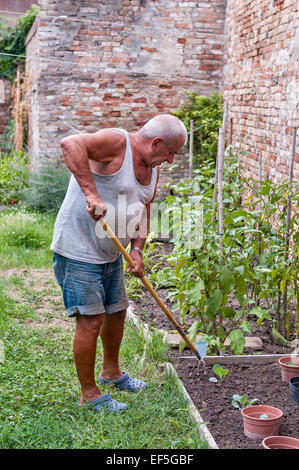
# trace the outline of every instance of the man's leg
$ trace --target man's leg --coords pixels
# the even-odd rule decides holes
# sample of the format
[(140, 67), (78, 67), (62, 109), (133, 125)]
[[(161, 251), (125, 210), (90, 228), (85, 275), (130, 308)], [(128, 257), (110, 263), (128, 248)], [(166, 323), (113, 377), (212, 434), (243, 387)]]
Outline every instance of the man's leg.
[(100, 333), (103, 346), (104, 355), (103, 362), (103, 368), (100, 376), (108, 380), (114, 380), (122, 376), (122, 372), (119, 368), (119, 351), (123, 335), (126, 310), (111, 314), (89, 315), (76, 316), (76, 332), (73, 345), (74, 356), (78, 376), (81, 386), (81, 397), (80, 404), (86, 400), (91, 401), (101, 396), (102, 394), (95, 381), (95, 366), (97, 339)]
[(124, 326), (126, 314), (126, 309), (116, 313), (103, 314), (103, 321), (100, 330), (100, 334), (103, 346), (103, 366), (101, 374), (101, 377), (107, 380), (114, 380), (122, 376), (122, 372), (119, 367), (119, 352), (123, 336)]
[(76, 331), (73, 344), (73, 349), (75, 362), (78, 376), (81, 386), (81, 395), (80, 404), (84, 404), (84, 400), (93, 401), (102, 395), (101, 390), (96, 386), (94, 371), (95, 373), (95, 364), (97, 340), (103, 320), (103, 314), (98, 315), (93, 315), (89, 316), (85, 315), (80, 315), (76, 316)]

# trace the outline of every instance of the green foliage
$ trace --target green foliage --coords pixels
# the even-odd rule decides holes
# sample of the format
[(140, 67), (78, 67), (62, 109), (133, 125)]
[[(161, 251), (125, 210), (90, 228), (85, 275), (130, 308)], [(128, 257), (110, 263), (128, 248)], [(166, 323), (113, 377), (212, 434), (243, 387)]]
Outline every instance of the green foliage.
[(0, 204), (8, 204), (17, 202), (20, 200), (22, 192), (28, 185), (29, 176), (28, 167), (28, 158), (26, 154), (22, 152), (13, 152), (13, 151), (8, 154), (4, 154), (0, 155)]
[(29, 180), (29, 187), (24, 190), (22, 194), (22, 200), (27, 207), (42, 212), (58, 212), (66, 193), (70, 177), (70, 171), (65, 167), (60, 166), (58, 167), (54, 167), (49, 164), (40, 165), (39, 173), (31, 173)]
[(222, 382), (226, 376), (229, 372), (229, 369), (222, 368), (219, 364), (214, 364), (213, 369), (214, 373), (219, 377)]
[(7, 214), (2, 215), (0, 218), (0, 236), (2, 244), (6, 244), (9, 246), (16, 247), (37, 248), (42, 247), (47, 241), (39, 226), (39, 218), (38, 214), (28, 212), (23, 208), (11, 211)]
[(57, 215), (53, 213), (35, 213), (23, 207), (13, 206), (13, 208), (7, 209), (0, 211), (0, 240), (1, 238), (0, 250), (1, 268), (6, 269), (28, 267), (40, 268), (44, 266), (52, 268), (52, 253), (50, 246), (53, 234), (53, 226)]
[[(120, 448), (127, 449), (164, 449), (175, 448), (184, 449), (207, 448), (207, 441), (199, 439), (197, 426), (195, 426), (184, 398), (172, 378), (161, 372), (157, 373), (157, 364), (147, 356), (145, 364), (140, 360), (144, 352), (145, 343), (139, 344), (136, 340), (136, 329), (132, 321), (126, 322), (120, 355), (121, 367), (133, 376), (142, 376), (149, 386), (142, 395), (126, 394), (124, 401), (123, 392), (107, 387), (107, 393), (112, 392), (115, 399), (129, 403), (129, 412), (123, 415), (121, 421), (115, 413), (96, 413), (85, 406), (79, 407), (80, 386), (77, 379), (73, 357), (72, 346), (74, 332), (66, 315), (64, 319), (60, 288), (54, 280), (52, 271), (39, 270), (39, 276), (45, 276), (45, 283), (35, 282), (31, 271), (25, 271), (26, 262), (18, 272), (20, 282), (17, 289), (15, 284), (11, 285), (9, 277), (3, 275), (0, 281), (0, 341), (5, 353), (4, 360), (0, 365), (1, 400), (0, 415), (0, 449), (7, 449), (54, 449), (116, 449)], [(103, 356), (101, 341), (97, 350), (99, 358)], [(160, 361), (162, 344), (160, 339), (158, 343), (160, 351), (156, 359)], [(33, 300), (37, 293), (41, 301), (41, 305)], [(53, 282), (54, 292), (50, 294), (49, 289)], [(98, 364), (96, 373), (100, 373), (101, 364)], [(43, 219), (51, 216), (42, 214)], [(28, 289), (32, 295), (28, 299)], [(57, 307), (57, 294), (60, 300)]]
[[(166, 212), (175, 214), (183, 211), (187, 202), (195, 196), (203, 209), (203, 239), (192, 247), (188, 246), (189, 230), (188, 225), (181, 223), (180, 230), (174, 230), (173, 250), (168, 260), (173, 272), (168, 268), (159, 271), (155, 278), (157, 288), (160, 282), (168, 286), (172, 300), (176, 301), (183, 325), (186, 317), (192, 318), (195, 326), (192, 330), (193, 338), (198, 334), (204, 335), (203, 339), (209, 340), (209, 351), (212, 355), (226, 350), (225, 339), (230, 340), (230, 349), (236, 354), (242, 354), (245, 344), (245, 334), (251, 334), (251, 326), (248, 320), (255, 317), (258, 326), (265, 321), (279, 324), (282, 307), (282, 295), (287, 292), (288, 303), (293, 298), (298, 305), (299, 300), (298, 291), (299, 248), (298, 225), (299, 187), (298, 182), (289, 182), (274, 183), (269, 180), (257, 181), (240, 177), (236, 158), (233, 152), (230, 160), (226, 154), (223, 189), (224, 205), (224, 225), (223, 248), (220, 247), (217, 216), (219, 207), (213, 208), (213, 192), (215, 181), (215, 169), (211, 161), (205, 162), (199, 170), (195, 170), (193, 180), (179, 182), (170, 186), (174, 195), (168, 197), (165, 201), (167, 208)], [(287, 246), (285, 237), (287, 205), (290, 199), (293, 209), (290, 225), (290, 242)]]
[[(0, 148), (4, 154), (10, 154), (15, 151), (14, 136), (15, 122), (12, 118), (9, 122), (9, 124), (5, 127), (0, 139)], [(0, 59), (1, 61), (1, 57), (0, 55)]]
[(239, 396), (241, 395), (234, 394), (233, 396), (232, 405), (236, 408), (241, 409), (245, 407), (254, 405), (258, 400), (257, 398), (250, 400), (248, 399), (248, 395), (246, 394)]
[(36, 5), (33, 5), (30, 10), (27, 11), (25, 15), (18, 19), (16, 25), (12, 27), (0, 22), (0, 51), (9, 54), (13, 54), (14, 56), (8, 56), (0, 55), (0, 77), (14, 80), (16, 76), (17, 63), (21, 62), (24, 68), (24, 58), (18, 57), (14, 57), (17, 55), (25, 55), (25, 43), (26, 37), (34, 21), (39, 9)]
[(181, 109), (177, 110), (174, 114), (183, 121), (188, 131), (190, 131), (190, 120), (193, 120), (194, 136), (193, 146), (194, 150), (194, 166), (199, 165), (200, 163), (209, 159), (215, 160), (217, 152), (218, 131), (222, 124), (223, 106), (223, 101), (221, 95), (214, 91), (210, 96), (201, 96), (194, 92), (187, 92), (187, 100)]

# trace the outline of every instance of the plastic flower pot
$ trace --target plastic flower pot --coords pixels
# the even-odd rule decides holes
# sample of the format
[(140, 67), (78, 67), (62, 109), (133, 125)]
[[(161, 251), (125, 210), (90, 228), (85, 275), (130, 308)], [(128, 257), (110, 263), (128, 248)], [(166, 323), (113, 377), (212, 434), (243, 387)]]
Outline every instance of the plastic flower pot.
[(285, 382), (289, 383), (290, 378), (294, 377), (295, 376), (299, 376), (299, 362), (298, 365), (293, 365), (289, 364), (293, 361), (291, 356), (285, 356), (287, 357), (280, 358), (278, 361), (280, 365), (282, 377), (283, 382)]
[(248, 438), (255, 439), (263, 439), (268, 436), (275, 435), (279, 435), (279, 429), (282, 415), (284, 415), (280, 409), (271, 406), (261, 405), (254, 405), (243, 408), (241, 411), (243, 417), (244, 433)]
[(299, 405), (299, 376), (295, 376), (295, 377), (290, 378), (289, 385), (291, 399), (294, 404)]
[(299, 439), (293, 438), (286, 436), (268, 436), (267, 438), (263, 439), (262, 444), (263, 448), (266, 449), (299, 449)]

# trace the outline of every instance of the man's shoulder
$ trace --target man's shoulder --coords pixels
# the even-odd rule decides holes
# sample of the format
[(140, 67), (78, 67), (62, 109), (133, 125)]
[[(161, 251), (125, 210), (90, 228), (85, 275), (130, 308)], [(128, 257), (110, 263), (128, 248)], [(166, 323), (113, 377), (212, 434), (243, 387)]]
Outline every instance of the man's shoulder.
[(126, 132), (116, 128), (104, 128), (99, 130), (92, 134), (89, 134), (101, 139), (110, 139), (117, 142), (117, 141), (122, 142), (126, 141)]
[(106, 128), (98, 131), (94, 133), (86, 134), (82, 134), (82, 137), (84, 140), (88, 150), (92, 152), (93, 151), (102, 150), (106, 153), (113, 154), (117, 153), (121, 150), (126, 147), (126, 136), (124, 133), (112, 128)]

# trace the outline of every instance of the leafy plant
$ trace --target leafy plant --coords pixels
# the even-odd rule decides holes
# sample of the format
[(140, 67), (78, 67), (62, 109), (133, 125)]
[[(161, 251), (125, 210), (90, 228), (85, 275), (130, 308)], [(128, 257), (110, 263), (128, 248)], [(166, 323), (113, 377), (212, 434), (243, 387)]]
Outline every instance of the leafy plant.
[[(210, 353), (214, 354), (225, 350), (225, 340), (230, 340), (230, 349), (236, 354), (242, 354), (245, 344), (245, 334), (251, 334), (250, 318), (255, 317), (258, 326), (265, 321), (271, 322), (272, 327), (281, 325), (282, 297), (288, 291), (287, 302), (295, 299), (297, 315), (299, 319), (298, 259), (299, 251), (298, 220), (296, 213), (299, 203), (298, 182), (291, 184), (285, 181), (278, 184), (267, 180), (260, 182), (247, 178), (241, 178), (236, 163), (237, 157), (233, 151), (232, 156), (225, 168), (223, 191), (225, 205), (224, 212), (224, 224), (223, 247), (219, 245), (218, 224), (212, 204), (215, 169), (210, 161), (205, 162), (200, 170), (196, 170), (193, 179), (169, 185), (173, 194), (164, 201), (167, 207), (166, 213), (172, 214), (171, 221), (174, 235), (173, 239), (174, 249), (168, 259), (171, 268), (162, 269), (156, 279), (157, 288), (160, 279), (168, 287), (172, 300), (176, 301), (181, 314), (181, 322), (184, 323), (186, 317), (193, 318), (192, 335), (201, 334), (208, 340)], [(203, 233), (197, 244), (191, 248), (188, 244), (191, 216), (186, 217), (188, 223), (183, 223), (179, 215), (184, 213), (186, 204), (195, 196), (203, 209)], [(288, 247), (285, 240), (286, 222), (285, 217), (288, 200), (290, 200), (294, 209), (290, 224), (290, 243)], [(299, 324), (297, 319), (295, 326), (299, 332)], [(200, 230), (192, 229), (196, 234)]]
[(23, 16), (18, 19), (16, 25), (12, 26), (8, 26), (4, 23), (0, 23), (0, 50), (4, 53), (11, 54), (13, 55), (0, 55), (0, 77), (7, 78), (14, 80), (16, 76), (17, 63), (21, 63), (24, 67), (24, 58), (17, 56), (25, 54), (25, 40), (39, 10), (38, 6), (34, 5)]
[(232, 405), (236, 408), (240, 409), (249, 406), (254, 405), (258, 400), (259, 399), (255, 398), (251, 400), (248, 399), (248, 395), (246, 394), (242, 395), (234, 394), (233, 396)]
[(29, 180), (28, 159), (26, 154), (22, 152), (11, 152), (8, 154), (4, 154), (0, 155), (0, 203), (5, 204), (17, 203), (21, 198), (23, 190), (28, 186)]
[(195, 154), (194, 160), (195, 166), (209, 159), (215, 160), (217, 152), (218, 131), (222, 124), (223, 104), (222, 96), (218, 93), (214, 92), (209, 96), (201, 96), (194, 92), (188, 92), (186, 101), (182, 108), (173, 113), (182, 120), (189, 132), (190, 128), (190, 120), (194, 120), (194, 156)]
[[(218, 376), (221, 381), (221, 383), (229, 372), (229, 369), (222, 368), (219, 364), (214, 364), (213, 369), (214, 373)], [(219, 381), (214, 377), (212, 377), (208, 379), (211, 382), (215, 382)]]
[(2, 150), (3, 154), (11, 154), (11, 152), (14, 152), (15, 148), (14, 137), (15, 123), (14, 119), (11, 119), (7, 125), (5, 127), (0, 139), (0, 147)]
[(63, 166), (55, 167), (49, 164), (41, 165), (38, 173), (30, 173), (29, 186), (22, 192), (22, 200), (27, 207), (42, 212), (58, 212), (66, 193), (70, 177), (70, 171)]

